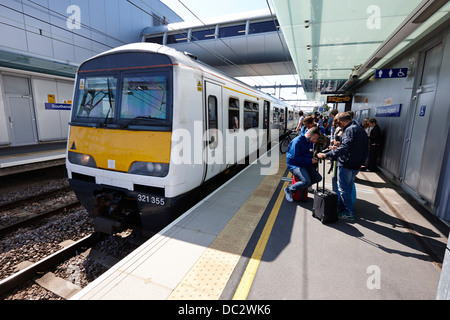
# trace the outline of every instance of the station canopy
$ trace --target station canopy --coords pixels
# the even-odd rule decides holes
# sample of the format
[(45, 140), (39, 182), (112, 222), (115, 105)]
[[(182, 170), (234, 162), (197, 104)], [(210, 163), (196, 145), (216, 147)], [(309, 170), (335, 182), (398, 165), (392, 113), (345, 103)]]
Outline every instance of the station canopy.
[(309, 100), (319, 100), (321, 95), (343, 93), (354, 84), (372, 76), (376, 70), (381, 68), (418, 41), (449, 19), (450, 2), (446, 0), (431, 0), (427, 1), (413, 0), (272, 0), (274, 9), (299, 77)]

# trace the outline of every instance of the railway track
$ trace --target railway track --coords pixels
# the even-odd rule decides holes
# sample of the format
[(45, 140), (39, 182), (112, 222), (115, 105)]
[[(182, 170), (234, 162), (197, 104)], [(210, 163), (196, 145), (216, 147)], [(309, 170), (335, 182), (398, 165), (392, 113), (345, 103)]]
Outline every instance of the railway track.
[[(1, 295), (6, 292), (46, 269), (73, 254), (73, 250), (79, 250), (80, 246), (85, 246), (93, 232), (92, 223), (86, 211), (82, 208), (75, 195), (69, 187), (64, 179), (55, 179), (48, 181), (43, 181), (42, 185), (37, 184), (24, 188), (19, 192), (13, 188), (1, 194), (0, 215), (0, 288)], [(70, 243), (66, 248), (61, 249), (60, 243)], [(14, 180), (12, 186), (17, 182)]]
[[(8, 223), (5, 225), (0, 224), (0, 237), (13, 232), (21, 228), (27, 227), (51, 216), (56, 215), (76, 207), (80, 205), (79, 201), (76, 199), (63, 204), (53, 207), (42, 212), (35, 213), (23, 211), (23, 212), (20, 216), (18, 221)], [(20, 200), (20, 203), (11, 204), (5, 207), (9, 208), (18, 206), (26, 202), (26, 200)], [(58, 192), (52, 192), (51, 195), (46, 195), (47, 197), (57, 193)], [(0, 212), (4, 211), (0, 206)], [(44, 199), (42, 195), (39, 199)]]
[(111, 236), (95, 232), (77, 241), (66, 241), (67, 245), (56, 252), (32, 264), (0, 281), (0, 299), (8, 300), (27, 299), (40, 299), (63, 300), (68, 299), (139, 246), (147, 239), (138, 232), (127, 230), (122, 233)]
[(7, 278), (0, 281), (0, 296), (3, 296), (14, 289), (19, 287), (28, 281), (33, 279), (39, 272), (44, 272), (74, 255), (77, 251), (94, 245), (100, 238), (97, 233), (93, 233), (53, 254), (39, 261)]
[(0, 237), (19, 229), (26, 227), (48, 217), (71, 209), (79, 205), (79, 202), (69, 187), (63, 187), (56, 190), (46, 192), (0, 205)]
[(55, 300), (61, 300), (68, 299), (88, 283), (100, 275), (143, 242), (146, 238), (141, 239), (130, 245), (126, 239), (132, 232), (109, 236), (93, 232), (92, 221), (85, 210), (81, 206), (70, 188), (63, 187), (56, 190), (0, 205), (0, 241), (0, 299), (11, 300), (31, 299), (36, 300), (46, 299)]
[(3, 211), (9, 210), (12, 208), (18, 207), (21, 205), (37, 201), (55, 196), (59, 193), (62, 192), (70, 192), (72, 191), (70, 187), (66, 186), (62, 186), (54, 190), (52, 190), (33, 195), (8, 202), (7, 202), (0, 204), (0, 212)]

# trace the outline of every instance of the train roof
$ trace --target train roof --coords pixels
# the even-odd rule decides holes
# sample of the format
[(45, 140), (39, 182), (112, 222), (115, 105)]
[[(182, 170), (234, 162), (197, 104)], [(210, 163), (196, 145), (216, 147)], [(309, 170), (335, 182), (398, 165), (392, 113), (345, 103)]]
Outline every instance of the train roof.
[(237, 85), (257, 93), (263, 96), (265, 100), (278, 103), (282, 105), (289, 106), (289, 104), (255, 88), (237, 79), (227, 75), (221, 71), (206, 64), (200, 61), (198, 61), (196, 57), (188, 53), (184, 53), (170, 47), (153, 43), (140, 42), (125, 45), (107, 51), (88, 59), (81, 64), (80, 69), (86, 63), (101, 57), (117, 53), (130, 52), (142, 52), (157, 53), (165, 55), (171, 59), (172, 63), (176, 63), (199, 69), (204, 72), (208, 72)]

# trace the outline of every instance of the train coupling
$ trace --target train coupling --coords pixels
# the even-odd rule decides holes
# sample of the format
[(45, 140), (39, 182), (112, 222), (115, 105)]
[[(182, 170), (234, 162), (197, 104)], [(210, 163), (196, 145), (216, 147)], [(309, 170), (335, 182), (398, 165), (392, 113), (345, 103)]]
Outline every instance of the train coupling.
[(120, 194), (116, 192), (103, 192), (94, 196), (94, 209), (93, 214), (95, 231), (97, 231), (111, 235), (117, 232), (120, 232), (126, 219), (132, 212), (127, 204), (126, 199)]

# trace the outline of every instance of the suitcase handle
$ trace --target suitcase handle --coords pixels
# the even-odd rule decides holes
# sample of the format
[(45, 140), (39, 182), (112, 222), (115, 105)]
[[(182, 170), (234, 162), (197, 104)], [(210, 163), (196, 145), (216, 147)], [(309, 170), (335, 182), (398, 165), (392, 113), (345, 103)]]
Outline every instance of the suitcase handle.
[[(325, 170), (326, 172), (325, 163), (326, 162), (325, 159), (319, 159), (319, 163), (322, 162), (323, 162), (323, 174), (322, 178), (323, 184), (323, 190), (325, 190)], [(319, 180), (317, 183), (316, 189), (318, 190), (319, 188)], [(319, 166), (317, 167), (319, 168)], [(317, 170), (319, 171), (319, 169)]]
[[(322, 162), (323, 162), (323, 174), (322, 178), (323, 184), (323, 190), (325, 190), (325, 176), (326, 172), (325, 174), (326, 169), (325, 166), (325, 161), (326, 163), (325, 159), (319, 159), (319, 163)], [(330, 149), (328, 148), (324, 150), (323, 149), (322, 153), (325, 153), (330, 151)], [(319, 182), (317, 182), (317, 191), (319, 187)]]

